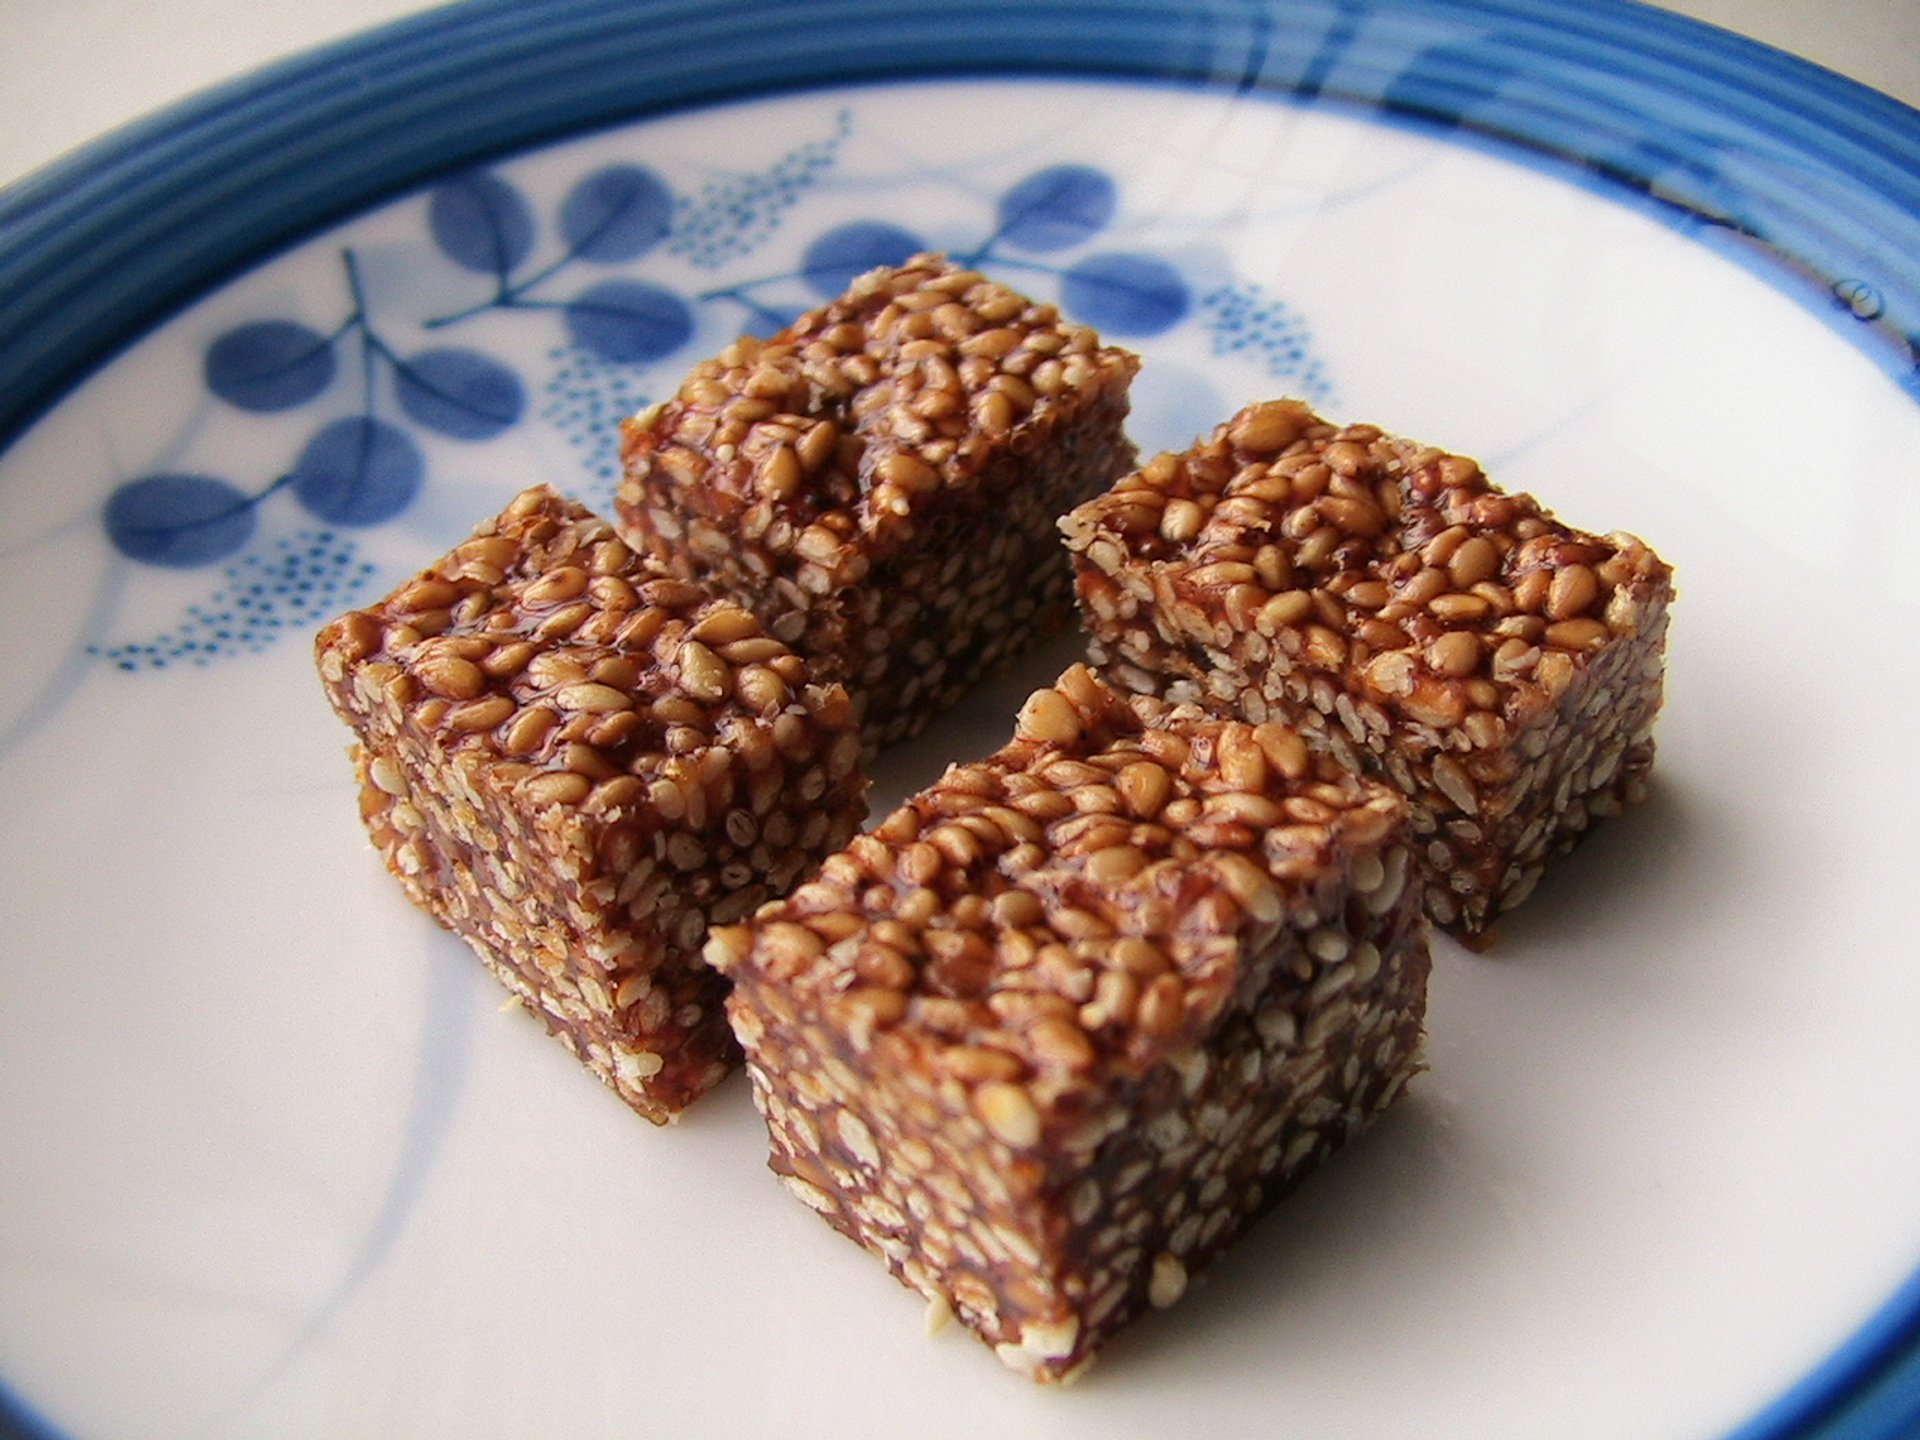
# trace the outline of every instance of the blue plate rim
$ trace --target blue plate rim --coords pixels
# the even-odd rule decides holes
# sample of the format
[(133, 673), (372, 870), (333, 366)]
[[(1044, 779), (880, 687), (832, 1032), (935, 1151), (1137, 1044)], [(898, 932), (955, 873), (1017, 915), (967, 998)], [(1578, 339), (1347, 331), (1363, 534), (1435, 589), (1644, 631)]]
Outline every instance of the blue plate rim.
[[(742, 0), (464, 0), (295, 57), (168, 107), (0, 191), (0, 454), (95, 369), (190, 301), (303, 237), (454, 168), (640, 118), (780, 92), (911, 79), (1022, 75), (1174, 83), (1336, 106), (1500, 152), (1607, 193), (1713, 246), (1820, 313), (1920, 403), (1920, 172), (1920, 112), (1842, 76), (1723, 30), (1629, 0), (918, 0), (814, 0), (770, 8)], [(1897, 1440), (1920, 1429), (1920, 1271), (1841, 1347), (1752, 1416), (1726, 1440)], [(0, 1376), (0, 1436), (56, 1434)]]
[[(305, 54), (207, 92), (115, 133), (0, 192), (0, 452), (97, 365), (208, 287), (313, 231), (454, 167), (627, 120), (778, 91), (934, 75), (1071, 75), (1168, 81), (1346, 105), (1560, 168), (1701, 235), (1822, 311), (1920, 399), (1920, 278), (1903, 259), (1920, 252), (1920, 112), (1826, 70), (1709, 26), (1628, 0), (934, 0), (905, 9), (889, 0), (828, 0), (761, 8), (743, 0), (465, 0)], [(1550, 67), (1557, 83), (1534, 91), (1507, 82)], [(1436, 35), (1412, 68), (1403, 64), (1406, 45)]]

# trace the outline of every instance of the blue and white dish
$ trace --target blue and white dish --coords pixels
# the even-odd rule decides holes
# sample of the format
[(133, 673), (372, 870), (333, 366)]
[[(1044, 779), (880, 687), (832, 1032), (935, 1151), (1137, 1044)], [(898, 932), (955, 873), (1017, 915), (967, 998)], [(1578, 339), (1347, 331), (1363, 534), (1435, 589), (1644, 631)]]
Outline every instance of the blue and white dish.
[[(1762, 47), (1619, 0), (926, 1), (919, 5), (563, 0), (441, 9), (186, 105), (0, 195), (0, 810), (9, 840), (0, 930), (0, 1435), (97, 1436), (786, 1434), (1371, 1436), (1892, 1440), (1920, 1424), (1920, 851), (1913, 720), (1920, 690), (1920, 114)], [(670, 1131), (640, 1123), (501, 997), (463, 947), (405, 904), (360, 833), (342, 731), (311, 673), (311, 631), (435, 557), (519, 488), (543, 479), (603, 507), (615, 482), (617, 422), (739, 331), (774, 328), (866, 268), (923, 248), (961, 255), (1142, 353), (1134, 432), (1145, 449), (1181, 447), (1250, 398), (1285, 393), (1467, 453), (1584, 528), (1633, 530), (1675, 564), (1680, 584), (1654, 796), (1560, 867), (1484, 956), (1438, 945), (1427, 1072), (1402, 1106), (1283, 1204), (1179, 1306), (1124, 1335), (1080, 1386), (1038, 1391), (962, 1336), (925, 1336), (916, 1300), (772, 1185), (745, 1084), (729, 1082)], [(1018, 698), (1068, 653), (1059, 645), (983, 691), (887, 767), (875, 807), (1003, 736)]]

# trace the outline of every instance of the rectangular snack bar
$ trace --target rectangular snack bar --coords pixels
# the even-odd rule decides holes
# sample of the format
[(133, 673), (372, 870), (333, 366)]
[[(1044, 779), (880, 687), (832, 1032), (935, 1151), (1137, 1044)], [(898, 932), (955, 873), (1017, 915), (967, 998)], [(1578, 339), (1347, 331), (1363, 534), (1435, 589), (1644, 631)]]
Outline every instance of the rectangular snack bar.
[(724, 1075), (738, 1056), (722, 1010), (725, 983), (698, 958), (710, 921), (736, 920), (793, 885), (856, 832), (866, 815), (857, 731), (844, 689), (810, 683), (803, 661), (744, 610), (682, 581), (652, 575), (606, 523), (543, 487), (525, 492), (467, 541), (375, 605), (336, 619), (317, 637), (317, 661), (329, 700), (355, 733), (362, 815), (376, 845), (412, 900), (460, 936), (561, 1041), (642, 1115), (663, 1124)]
[(1012, 1366), (1046, 1382), (1073, 1376), (1130, 1317), (1178, 1299), (1188, 1280), (1305, 1172), (1394, 1099), (1418, 1068), (1429, 959), (1403, 798), (1311, 754), (1297, 733), (1122, 695), (1077, 665), (1025, 704), (1014, 739), (987, 760), (954, 768), (747, 925), (716, 929), (707, 956), (736, 982), (729, 1008), (771, 1141), (771, 1166), (795, 1194), (938, 1306), (947, 1306)]
[(1070, 614), (1071, 574), (1054, 529), (1059, 516), (1125, 471), (1136, 458), (1122, 431), (1136, 358), (1009, 289), (933, 256), (862, 276), (843, 297), (800, 318), (766, 342), (745, 337), (693, 370), (673, 400), (628, 421), (615, 519), (625, 535), (673, 574), (719, 585), (853, 695), (871, 752), (914, 733), (1037, 629)]
[(1671, 569), (1630, 534), (1593, 535), (1563, 525), (1530, 496), (1499, 491), (1473, 460), (1386, 434), (1373, 425), (1334, 426), (1294, 400), (1252, 405), (1185, 454), (1159, 456), (1063, 521), (1094, 656), (1123, 687), (1199, 701), (1256, 722), (1274, 718), (1296, 727), (1315, 749), (1395, 784), (1410, 800), (1432, 918), (1471, 939), (1531, 893), (1548, 859), (1574, 846), (1593, 821), (1642, 796), (1655, 749), (1651, 731), (1662, 700)]

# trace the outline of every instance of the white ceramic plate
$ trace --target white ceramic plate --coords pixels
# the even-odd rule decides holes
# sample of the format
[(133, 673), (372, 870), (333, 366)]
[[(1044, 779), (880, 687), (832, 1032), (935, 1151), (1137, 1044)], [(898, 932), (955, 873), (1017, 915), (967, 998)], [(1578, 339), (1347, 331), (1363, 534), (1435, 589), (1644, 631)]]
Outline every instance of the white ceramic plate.
[[(1891, 1438), (1920, 1411), (1920, 989), (1912, 717), (1920, 707), (1920, 419), (1911, 367), (1916, 116), (1781, 57), (1634, 7), (1473, 3), (1101, 8), (1066, 0), (892, 10), (838, 2), (748, 25), (746, 6), (582, 3), (448, 11), (242, 86), (83, 157), (0, 207), (0, 601), (7, 659), (0, 685), (0, 1432), (69, 1436), (680, 1434)], [(963, 254), (1140, 350), (1136, 437), (1178, 447), (1249, 398), (1287, 392), (1470, 453), (1580, 526), (1637, 531), (1676, 565), (1681, 585), (1654, 797), (1562, 866), (1484, 956), (1438, 945), (1428, 1073), (1395, 1112), (1276, 1211), (1174, 1311), (1139, 1324), (1072, 1390), (1038, 1391), (958, 1331), (926, 1338), (917, 1300), (772, 1184), (745, 1085), (735, 1079), (670, 1131), (642, 1124), (501, 998), (462, 947), (405, 904), (358, 830), (344, 738), (311, 673), (310, 632), (423, 564), (535, 479), (607, 501), (616, 421), (733, 333), (793, 314), (863, 265), (923, 245)], [(1073, 652), (1057, 643), (886, 763), (875, 808), (1004, 735), (1016, 700)]]

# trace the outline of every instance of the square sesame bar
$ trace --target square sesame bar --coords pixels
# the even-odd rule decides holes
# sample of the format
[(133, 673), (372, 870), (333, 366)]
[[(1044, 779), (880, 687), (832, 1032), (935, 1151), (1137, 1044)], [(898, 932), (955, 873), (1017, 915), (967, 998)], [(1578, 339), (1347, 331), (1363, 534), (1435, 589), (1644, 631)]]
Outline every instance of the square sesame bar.
[(853, 695), (871, 752), (913, 734), (1037, 630), (1071, 615), (1071, 573), (1055, 529), (1058, 516), (1102, 489), (1135, 461), (1123, 431), (1137, 359), (1042, 305), (936, 256), (866, 273), (840, 298), (799, 318), (766, 342), (744, 337), (692, 371), (674, 398), (628, 421), (615, 519), (626, 536), (674, 574), (719, 585)]
[(679, 580), (653, 576), (605, 522), (543, 487), (526, 491), (464, 543), (375, 605), (340, 617), (319, 633), (316, 658), (328, 697), (355, 734), (362, 814), (374, 842), (412, 900), (468, 942), (493, 973), (573, 1052), (643, 1116), (662, 1124), (718, 1081), (738, 1058), (722, 1009), (725, 983), (698, 958), (710, 921), (736, 920), (790, 887), (857, 831), (866, 814), (857, 731), (843, 688), (810, 683), (803, 661), (744, 610)]
[(716, 928), (706, 954), (736, 982), (729, 1008), (771, 1141), (771, 1166), (793, 1192), (943, 1311), (949, 1308), (1008, 1364), (1045, 1382), (1069, 1378), (1132, 1316), (1177, 1301), (1187, 1282), (1289, 1186), (1396, 1097), (1419, 1064), (1429, 958), (1403, 798), (1311, 754), (1297, 733), (1123, 695), (1077, 665), (1023, 706), (1014, 738), (989, 759), (956, 767), (825, 864), (820, 874), (743, 926)]
[(1062, 521), (1095, 658), (1126, 688), (1198, 700), (1255, 722), (1277, 719), (1296, 727), (1315, 749), (1392, 783), (1410, 799), (1432, 918), (1471, 940), (1531, 893), (1548, 859), (1571, 848), (1594, 821), (1643, 796), (1662, 694), (1671, 569), (1630, 534), (1594, 535), (1565, 526), (1530, 496), (1499, 491), (1473, 460), (1383, 433), (1373, 425), (1335, 426), (1293, 400), (1252, 405), (1186, 453), (1161, 455)]

